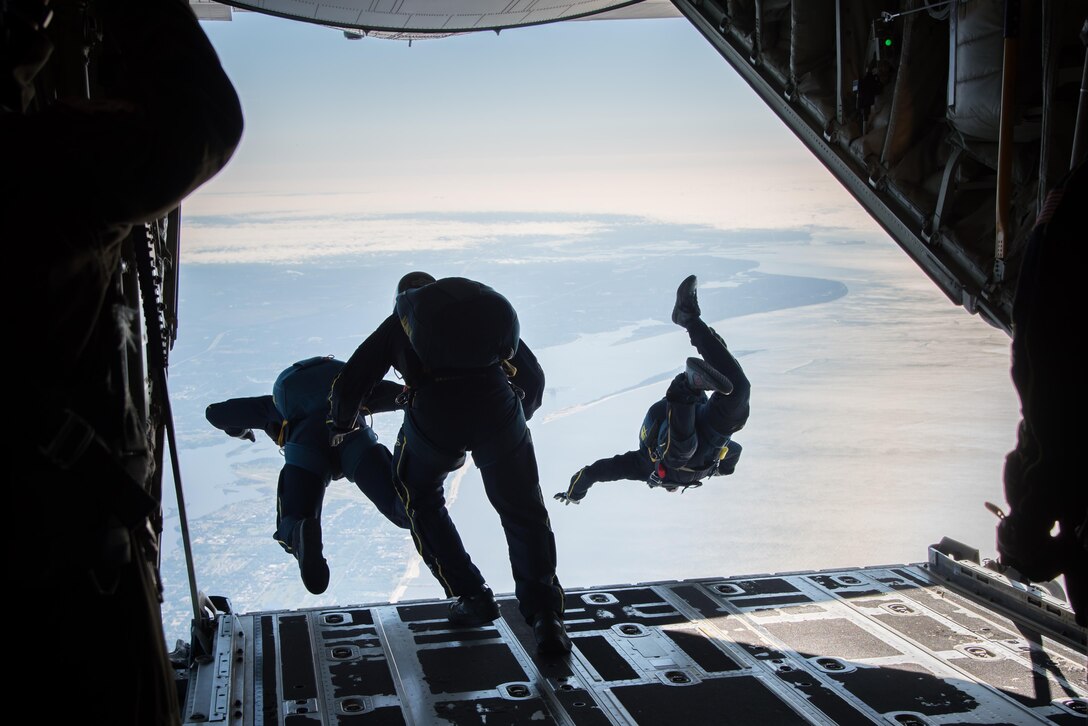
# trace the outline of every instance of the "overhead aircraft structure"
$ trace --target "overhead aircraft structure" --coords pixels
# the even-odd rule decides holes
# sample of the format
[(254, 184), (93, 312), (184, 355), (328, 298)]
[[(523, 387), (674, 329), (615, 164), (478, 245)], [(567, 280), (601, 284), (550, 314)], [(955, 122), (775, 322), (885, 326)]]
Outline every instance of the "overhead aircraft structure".
[(232, 0), (226, 3), (200, 2), (195, 5), (252, 11), (340, 28), (350, 35), (379, 39), (432, 39), (468, 32), (499, 32), (557, 21), (685, 17), (951, 300), (1008, 332), (1020, 252), (1047, 192), (1087, 152), (1082, 87), (1084, 72), (1084, 5), (1074, 0), (1044, 3), (943, 1), (893, 2), (843, 0), (822, 2), (737, 0), (676, 0), (547, 2), (490, 0), (427, 2)]
[[(1033, 581), (981, 557), (973, 546), (945, 538), (916, 563), (825, 570), (578, 588), (567, 593), (567, 619), (575, 651), (561, 660), (537, 657), (510, 594), (499, 597), (503, 618), (469, 634), (446, 627), (443, 601), (352, 604), (277, 612), (234, 613), (229, 594), (201, 593), (189, 561), (193, 638), (168, 656), (178, 712), (156, 723), (303, 726), (310, 724), (587, 724), (864, 723), (901, 724), (990, 723), (1084, 724), (1088, 709), (1085, 630), (1060, 584)], [(1047, 197), (1088, 154), (1088, 5), (1082, 0), (635, 0), (188, 0), (197, 18), (214, 23), (247, 11), (335, 29), (328, 42), (434, 42), (465, 33), (515, 34), (528, 27), (561, 22), (634, 22), (664, 18), (685, 19), (947, 297), (967, 314), (1014, 337), (1017, 288), (1033, 229), (1048, 214)], [(177, 467), (168, 385), (169, 359), (177, 334), (183, 202), (134, 227), (120, 246), (116, 269), (67, 269), (75, 282), (106, 274), (128, 313), (109, 319), (127, 330), (107, 376), (85, 383), (125, 416), (123, 436), (105, 441), (108, 457), (127, 464), (137, 451), (151, 462), (133, 473), (151, 512), (129, 531), (133, 555), (152, 577), (159, 570), (164, 472)], [(3, 0), (4, 134), (69, 98), (94, 101), (118, 80), (106, 74), (119, 32), (102, 8), (123, 1), (137, 16), (150, 6), (131, 0)], [(66, 686), (111, 681), (117, 712), (134, 711), (160, 661), (134, 647), (124, 624), (156, 621), (155, 604), (121, 589), (108, 617), (78, 617), (103, 611), (98, 600), (109, 584), (98, 580), (95, 596), (74, 589), (64, 604), (79, 632), (63, 618), (37, 623), (18, 648), (36, 649), (34, 638), (71, 628), (72, 648), (85, 649), (84, 669), (26, 673), (24, 683), (63, 695)], [(54, 442), (75, 459), (42, 449), (55, 467), (75, 466), (96, 432), (63, 426)], [(46, 573), (45, 550), (8, 540), (10, 552)], [(22, 44), (21, 27), (48, 38), (51, 52)], [(27, 591), (13, 627), (29, 622), (36, 594)], [(94, 346), (105, 333), (101, 321), (79, 332)], [(100, 303), (72, 284), (73, 307)], [(20, 188), (0, 163), (7, 198)], [(110, 711), (76, 716), (112, 723)], [(47, 219), (65, 235), (80, 227)], [(50, 654), (39, 653), (33, 662), (49, 669)]]

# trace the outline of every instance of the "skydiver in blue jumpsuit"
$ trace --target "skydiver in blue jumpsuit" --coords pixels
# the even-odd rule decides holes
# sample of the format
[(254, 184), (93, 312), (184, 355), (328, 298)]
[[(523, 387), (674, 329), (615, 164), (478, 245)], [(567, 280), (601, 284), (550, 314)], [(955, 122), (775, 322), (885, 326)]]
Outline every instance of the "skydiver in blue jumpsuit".
[[(326, 590), (331, 575), (324, 555), (320, 517), (325, 490), (333, 479), (347, 478), (392, 522), (402, 529), (409, 529), (409, 519), (393, 487), (390, 451), (379, 441), (372, 428), (363, 422), (336, 448), (330, 447), (325, 411), (321, 409), (296, 420), (288, 420), (273, 395), (229, 399), (206, 407), (206, 418), (213, 425), (231, 436), (255, 441), (254, 430), (262, 430), (282, 448), (285, 461), (278, 479), (276, 529), (273, 536), (284, 549), (298, 559), (302, 580), (310, 593), (319, 594)], [(395, 400), (404, 387), (391, 381), (381, 381), (369, 401), (368, 414), (392, 411), (399, 407)], [(325, 400), (332, 380), (343, 366), (341, 360), (316, 358), (298, 362), (295, 366), (317, 361), (328, 363), (327, 374), (305, 381), (317, 398)]]
[(651, 487), (661, 487), (670, 492), (700, 486), (705, 478), (732, 474), (741, 453), (741, 445), (731, 437), (746, 424), (750, 411), (750, 382), (722, 338), (702, 320), (696, 294), (697, 278), (692, 274), (678, 286), (672, 321), (684, 328), (701, 358), (688, 357), (686, 369), (673, 379), (664, 397), (650, 407), (646, 414), (640, 432), (639, 448), (586, 465), (573, 475), (567, 490), (554, 495), (555, 499), (566, 504), (581, 502), (594, 482), (624, 480), (644, 481)]

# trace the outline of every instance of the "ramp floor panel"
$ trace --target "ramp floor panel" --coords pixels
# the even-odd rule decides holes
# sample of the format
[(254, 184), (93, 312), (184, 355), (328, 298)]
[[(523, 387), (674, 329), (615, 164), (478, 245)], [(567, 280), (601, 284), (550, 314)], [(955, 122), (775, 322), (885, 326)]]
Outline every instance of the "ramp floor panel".
[(378, 604), (223, 616), (219, 634), (220, 656), (193, 668), (186, 703), (187, 722), (265, 726), (325, 724), (601, 724), (1084, 724), (1088, 718), (1084, 631), (1053, 615), (1065, 605), (1031, 589), (1013, 605), (1036, 600), (1047, 619), (1037, 621), (968, 590), (994, 574), (944, 559), (940, 564), (971, 581), (965, 590), (927, 564), (619, 585), (567, 591), (565, 618), (574, 649), (568, 658), (537, 657), (530, 628), (522, 620), (512, 595), (498, 596), (501, 618), (482, 628), (453, 628), (445, 621), (447, 601)]

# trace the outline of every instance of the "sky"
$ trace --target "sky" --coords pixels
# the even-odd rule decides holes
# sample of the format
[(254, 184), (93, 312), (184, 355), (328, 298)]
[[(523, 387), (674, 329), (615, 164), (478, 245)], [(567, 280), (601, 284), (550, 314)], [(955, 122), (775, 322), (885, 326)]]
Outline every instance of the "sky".
[(417, 237), (387, 237), (363, 227), (329, 236), (323, 231), (344, 215), (462, 211), (497, 211), (637, 214), (664, 221), (709, 224), (731, 229), (799, 224), (871, 226), (870, 219), (684, 18), (573, 22), (412, 42), (377, 39), (348, 40), (337, 30), (253, 13), (235, 12), (233, 21), (202, 23), (241, 97), (246, 123), (241, 145), (226, 169), (185, 201), (189, 216), (250, 215), (253, 221), (277, 219), (273, 238), (261, 226), (231, 230), (229, 251), (215, 227), (188, 228), (184, 255), (207, 260), (308, 257), (360, 250), (403, 249), (406, 244), (457, 244), (458, 230), (411, 230)]
[[(403, 532), (383, 523), (345, 481), (330, 485), (324, 518), (333, 583), (323, 597), (304, 592), (294, 562), (272, 542), (275, 476), (282, 460), (271, 443), (230, 440), (204, 422), (203, 407), (215, 400), (268, 393), (277, 372), (296, 360), (325, 353), (345, 359), (391, 308), (394, 282), (409, 269), (476, 276), (510, 296), (548, 377), (549, 393), (531, 425), (565, 586), (915, 562), (944, 534), (991, 551), (995, 521), (981, 501), (1001, 501), (1001, 465), (1014, 440), (1018, 409), (1008, 372), (1009, 338), (952, 303), (873, 221), (684, 19), (579, 22), (426, 41), (348, 40), (335, 30), (249, 13), (236, 13), (234, 21), (203, 23), (241, 97), (247, 130), (229, 166), (183, 203), (180, 337), (171, 355), (171, 389), (198, 576), (205, 592), (231, 594), (239, 611), (439, 596)], [(753, 383), (753, 416), (739, 435), (745, 455), (728, 484), (671, 496), (636, 483), (598, 485), (581, 505), (566, 507), (550, 499), (580, 466), (633, 447), (642, 415), (692, 351), (668, 317), (677, 283), (697, 273), (706, 318), (725, 335)], [(498, 594), (513, 590), (504, 543), (473, 466), (449, 476), (447, 498), (469, 551)], [(182, 638), (187, 613), (176, 605), (186, 583), (178, 552), (164, 547), (168, 631)], [(382, 442), (391, 442), (399, 420), (390, 414), (373, 422)], [(167, 510), (167, 538), (177, 545), (177, 507)]]

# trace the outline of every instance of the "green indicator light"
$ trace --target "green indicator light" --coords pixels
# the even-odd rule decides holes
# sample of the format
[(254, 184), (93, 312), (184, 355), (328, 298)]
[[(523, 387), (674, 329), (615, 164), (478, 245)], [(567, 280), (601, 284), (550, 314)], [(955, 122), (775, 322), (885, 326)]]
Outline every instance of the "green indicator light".
[(892, 45), (892, 41), (891, 39), (887, 39), (883, 42), (886, 47), (890, 47)]

